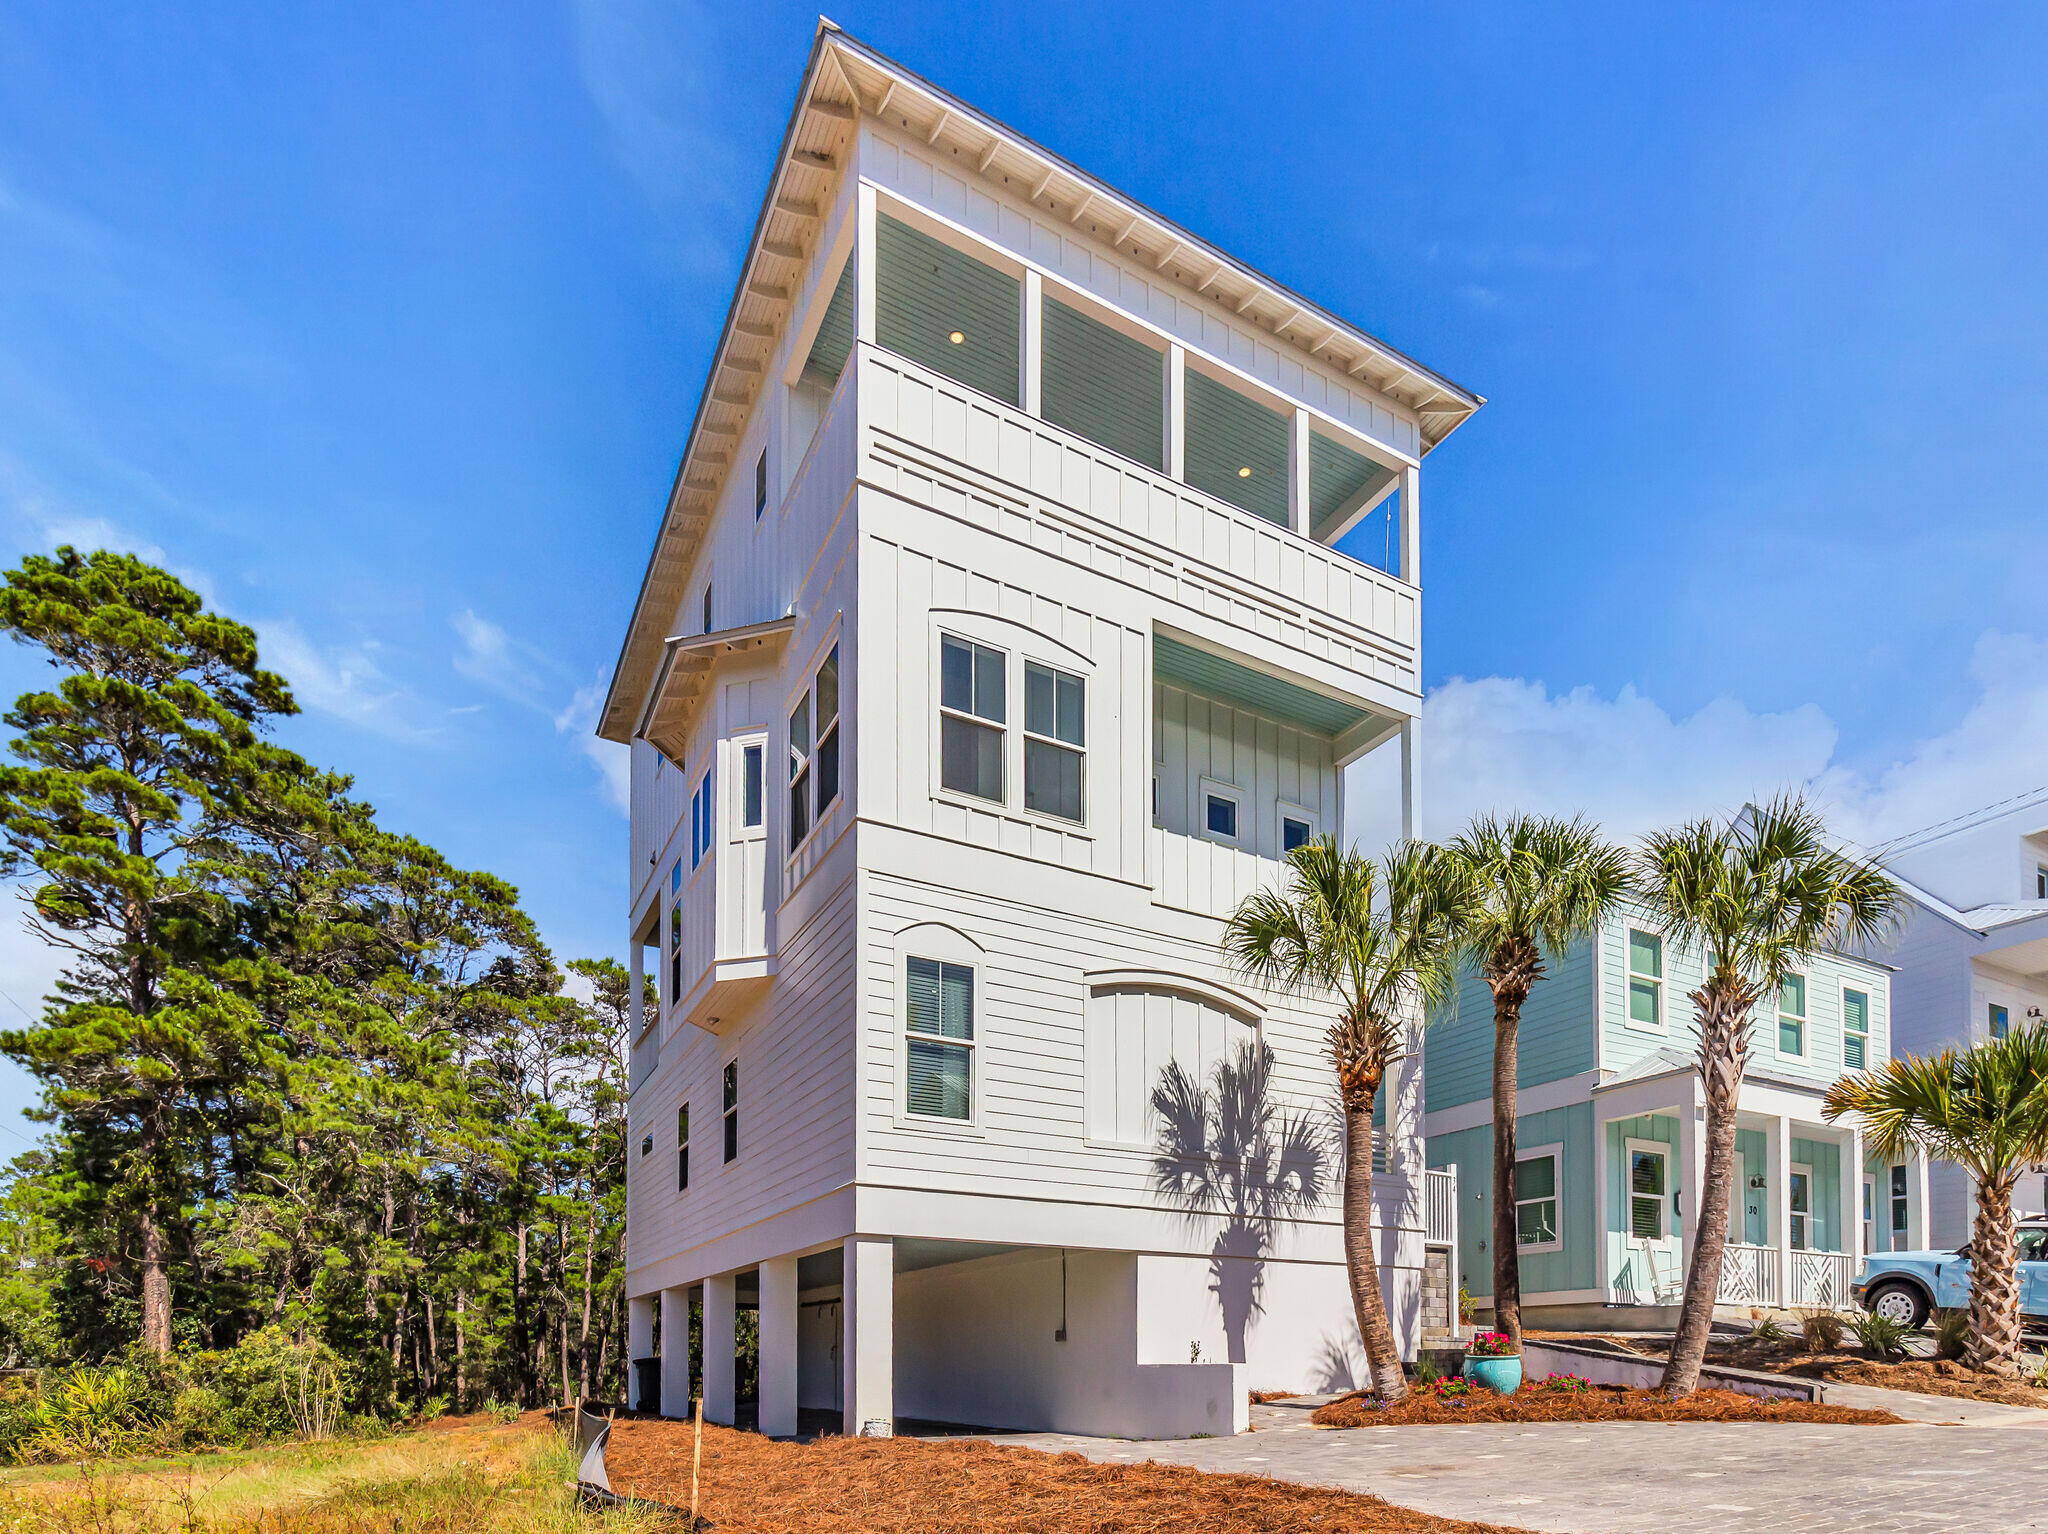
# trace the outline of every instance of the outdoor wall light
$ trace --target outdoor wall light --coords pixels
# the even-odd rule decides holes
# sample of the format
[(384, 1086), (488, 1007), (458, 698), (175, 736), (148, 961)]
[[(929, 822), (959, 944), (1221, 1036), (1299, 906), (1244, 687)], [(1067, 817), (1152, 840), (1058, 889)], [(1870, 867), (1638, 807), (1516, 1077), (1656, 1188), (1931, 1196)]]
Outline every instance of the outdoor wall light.
[(1753, 1189), (1763, 1189), (1766, 1185), (1766, 1180), (1764, 1174), (1752, 1174), (1747, 1185)]

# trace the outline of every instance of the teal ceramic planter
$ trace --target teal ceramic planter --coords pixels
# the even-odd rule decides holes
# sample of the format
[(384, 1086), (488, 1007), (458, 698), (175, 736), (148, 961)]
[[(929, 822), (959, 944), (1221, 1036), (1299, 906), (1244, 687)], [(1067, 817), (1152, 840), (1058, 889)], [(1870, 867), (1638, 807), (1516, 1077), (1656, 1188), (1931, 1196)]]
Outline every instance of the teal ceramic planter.
[(1523, 1378), (1522, 1360), (1519, 1355), (1485, 1356), (1467, 1354), (1463, 1363), (1463, 1376), (1472, 1383), (1504, 1394), (1510, 1394), (1519, 1388)]

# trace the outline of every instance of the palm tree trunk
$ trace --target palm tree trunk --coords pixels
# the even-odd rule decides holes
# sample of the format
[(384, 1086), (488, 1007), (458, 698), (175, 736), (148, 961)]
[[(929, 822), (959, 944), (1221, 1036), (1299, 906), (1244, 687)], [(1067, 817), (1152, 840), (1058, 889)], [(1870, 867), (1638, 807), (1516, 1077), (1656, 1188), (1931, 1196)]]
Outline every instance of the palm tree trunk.
[(1398, 1347), (1392, 1332), (1381, 1283), (1373, 1228), (1372, 1181), (1374, 1093), (1365, 1091), (1362, 1103), (1346, 1102), (1346, 1144), (1343, 1196), (1344, 1245), (1355, 1315), (1372, 1377), (1374, 1394), (1389, 1404), (1405, 1397), (1407, 1389)]
[(1510, 1337), (1518, 1353), (1521, 1345), (1520, 1291), (1516, 1203), (1518, 1035), (1521, 998), (1504, 989), (1495, 993), (1495, 1039), (1492, 1092), (1494, 1153), (1493, 1184), (1493, 1232), (1494, 1328)]
[[(1668, 1395), (1686, 1395), (1697, 1388), (1717, 1298), (1735, 1173), (1736, 1124), (1735, 1105), (1739, 1091), (1743, 1058), (1739, 1052), (1733, 1060), (1718, 1050), (1706, 1074), (1707, 1119), (1703, 1185), (1691, 1200), (1694, 1225), (1693, 1246), (1677, 1330), (1660, 1388)], [(1708, 1040), (1714, 1036), (1703, 1019), (1702, 1065), (1707, 1066)]]
[(2006, 1375), (2017, 1373), (2021, 1336), (2015, 1225), (2012, 1203), (2013, 1173), (1996, 1178), (1978, 1180), (1975, 1217), (1971, 1245), (1971, 1283), (1969, 1339), (1964, 1360), (1970, 1368)]

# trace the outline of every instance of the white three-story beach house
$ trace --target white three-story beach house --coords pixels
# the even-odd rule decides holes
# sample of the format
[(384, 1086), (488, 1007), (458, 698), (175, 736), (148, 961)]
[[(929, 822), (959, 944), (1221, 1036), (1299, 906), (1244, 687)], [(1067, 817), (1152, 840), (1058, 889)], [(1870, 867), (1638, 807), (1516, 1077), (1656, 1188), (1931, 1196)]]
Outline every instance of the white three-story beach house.
[[(751, 1395), (764, 1432), (795, 1432), (799, 1410), (842, 1414), (846, 1432), (890, 1433), (899, 1419), (1161, 1435), (1242, 1428), (1247, 1388), (1348, 1384), (1361, 1358), (1342, 1266), (1325, 1009), (1248, 987), (1218, 959), (1222, 920), (1300, 839), (1343, 829), (1345, 766), (1380, 747), (1396, 755), (1411, 824), (1421, 622), (1417, 546), (1420, 462), (1481, 400), (826, 25), (820, 27), (658, 533), (602, 717), (601, 733), (632, 746), (630, 952), (659, 988), (633, 1039), (626, 1286), (639, 1405), (687, 1411), (696, 1313), (706, 1416), (730, 1422)], [(1405, 1343), (1417, 1335), (1425, 1238), (1418, 1051), (1391, 1092), (1378, 1205), (1384, 1284)]]

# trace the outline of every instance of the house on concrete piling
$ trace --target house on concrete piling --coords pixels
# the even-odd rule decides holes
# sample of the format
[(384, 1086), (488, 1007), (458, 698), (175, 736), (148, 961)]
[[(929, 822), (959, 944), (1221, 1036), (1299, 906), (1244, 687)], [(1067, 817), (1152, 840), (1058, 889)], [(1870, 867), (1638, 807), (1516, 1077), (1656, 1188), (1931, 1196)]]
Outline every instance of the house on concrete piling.
[[(1422, 462), (1482, 401), (826, 24), (817, 33), (603, 708), (601, 734), (631, 744), (630, 953), (660, 992), (633, 1027), (626, 1265), (636, 1404), (682, 1415), (696, 1370), (712, 1421), (744, 1412), (735, 1358), (739, 1315), (758, 1312), (755, 1420), (768, 1433), (816, 1423), (876, 1435), (913, 1420), (1154, 1436), (1243, 1429), (1248, 1388), (1349, 1386), (1362, 1364), (1342, 1260), (1326, 1007), (1246, 986), (1219, 959), (1222, 919), (1304, 838), (1343, 830), (1345, 767), (1375, 750), (1399, 758), (1389, 817), (1413, 825), (1421, 627), (1418, 546)], [(1442, 1306), (1453, 1196), (1424, 1177), (1419, 1048), (1390, 1087), (1375, 1207), (1384, 1285), (1404, 1348), (1420, 1336), (1426, 1263)]]

